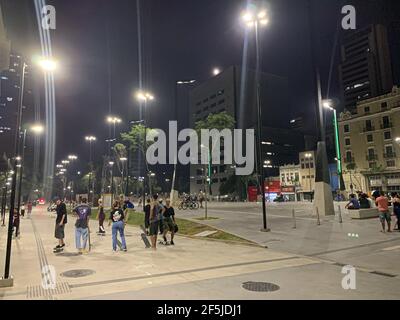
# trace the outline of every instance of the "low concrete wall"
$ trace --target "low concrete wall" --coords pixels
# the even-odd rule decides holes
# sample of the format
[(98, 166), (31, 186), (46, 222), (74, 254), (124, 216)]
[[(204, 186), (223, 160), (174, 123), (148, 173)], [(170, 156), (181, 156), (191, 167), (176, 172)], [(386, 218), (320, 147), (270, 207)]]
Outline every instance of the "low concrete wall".
[(350, 210), (348, 210), (348, 211), (352, 219), (366, 219), (379, 217), (379, 212), (377, 208), (371, 208), (369, 209)]

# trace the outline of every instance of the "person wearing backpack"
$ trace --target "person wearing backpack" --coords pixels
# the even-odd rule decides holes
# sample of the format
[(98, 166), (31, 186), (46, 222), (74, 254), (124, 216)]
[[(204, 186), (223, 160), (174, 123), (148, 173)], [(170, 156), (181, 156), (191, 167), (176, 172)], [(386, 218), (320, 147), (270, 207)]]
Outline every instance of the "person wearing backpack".
[(91, 214), (91, 209), (87, 202), (87, 198), (82, 198), (82, 204), (76, 207), (74, 211), (78, 216), (75, 224), (76, 230), (75, 228), (75, 233), (76, 247), (79, 254), (87, 253), (88, 252), (86, 248), (89, 234), (89, 225), (88, 225)]
[(121, 250), (125, 252), (127, 251), (126, 240), (125, 241), (124, 230), (125, 225), (124, 220), (125, 216), (123, 211), (120, 206), (119, 201), (114, 201), (112, 210), (110, 211), (109, 226), (112, 222), (112, 246), (113, 252), (117, 252), (117, 233), (119, 233), (121, 238)]

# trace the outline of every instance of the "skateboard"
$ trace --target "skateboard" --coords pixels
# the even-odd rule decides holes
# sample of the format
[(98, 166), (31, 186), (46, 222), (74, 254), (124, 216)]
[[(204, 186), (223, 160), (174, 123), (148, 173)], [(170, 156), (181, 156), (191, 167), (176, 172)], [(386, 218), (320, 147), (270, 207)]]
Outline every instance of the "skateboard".
[(146, 230), (143, 225), (140, 225), (140, 227), (142, 231), (141, 236), (142, 240), (144, 243), (146, 247), (147, 248), (151, 248), (151, 245), (148, 239), (146, 234)]
[(64, 248), (54, 248), (53, 251), (53, 253), (60, 253), (64, 251)]
[(117, 246), (118, 246), (121, 251), (122, 249), (122, 245), (121, 241), (117, 239)]

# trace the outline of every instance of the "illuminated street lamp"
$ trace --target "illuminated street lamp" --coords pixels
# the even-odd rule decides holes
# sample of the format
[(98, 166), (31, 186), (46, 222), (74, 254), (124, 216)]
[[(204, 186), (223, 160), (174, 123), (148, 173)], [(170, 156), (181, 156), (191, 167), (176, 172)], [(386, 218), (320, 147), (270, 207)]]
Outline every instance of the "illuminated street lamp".
[(257, 114), (257, 142), (256, 146), (258, 163), (257, 167), (260, 189), (262, 197), (263, 221), (263, 227), (262, 231), (266, 232), (270, 231), (267, 224), (266, 209), (265, 187), (264, 168), (262, 161), (262, 119), (262, 111), (260, 93), (261, 88), (260, 79), (260, 43), (259, 30), (260, 26), (265, 27), (268, 23), (267, 11), (263, 8), (259, 8), (254, 5), (248, 5), (247, 10), (242, 13), (242, 21), (250, 28), (254, 28), (255, 33), (256, 51), (256, 92)]
[(216, 76), (220, 74), (221, 72), (222, 71), (218, 68), (214, 68), (212, 72), (213, 75)]
[(48, 58), (41, 58), (38, 63), (41, 68), (46, 72), (52, 72), (56, 70), (58, 65), (58, 62), (52, 59)]
[[(147, 91), (140, 90), (136, 92), (136, 98), (141, 104), (143, 101), (144, 105), (143, 114), (143, 118), (142, 122), (144, 127), (144, 150), (146, 153), (147, 149), (146, 136), (147, 133), (146, 116), (147, 103), (151, 101), (155, 100), (155, 98), (153, 94)], [(143, 180), (143, 208), (145, 204), (145, 190), (146, 182), (147, 181)], [(127, 176), (129, 176), (129, 170), (128, 168)], [(146, 176), (146, 175), (147, 174), (143, 175)]]
[(88, 143), (89, 141), (89, 167), (90, 173), (89, 171), (88, 188), (88, 203), (90, 203), (91, 185), (91, 178), (93, 170), (92, 155), (92, 143), (93, 143), (98, 139), (94, 136), (86, 136), (85, 139)]

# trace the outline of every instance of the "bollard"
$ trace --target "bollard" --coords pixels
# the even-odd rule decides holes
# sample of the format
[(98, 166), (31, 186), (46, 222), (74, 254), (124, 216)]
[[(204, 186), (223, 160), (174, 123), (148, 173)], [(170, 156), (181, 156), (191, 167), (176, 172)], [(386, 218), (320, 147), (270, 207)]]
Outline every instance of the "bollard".
[(340, 205), (338, 206), (339, 214), (339, 223), (343, 223), (341, 209)]
[(319, 213), (318, 207), (316, 207), (317, 221), (317, 225), (320, 226), (321, 225)]
[(292, 209), (293, 224), (293, 229), (296, 229), (297, 228), (296, 224), (295, 209)]

